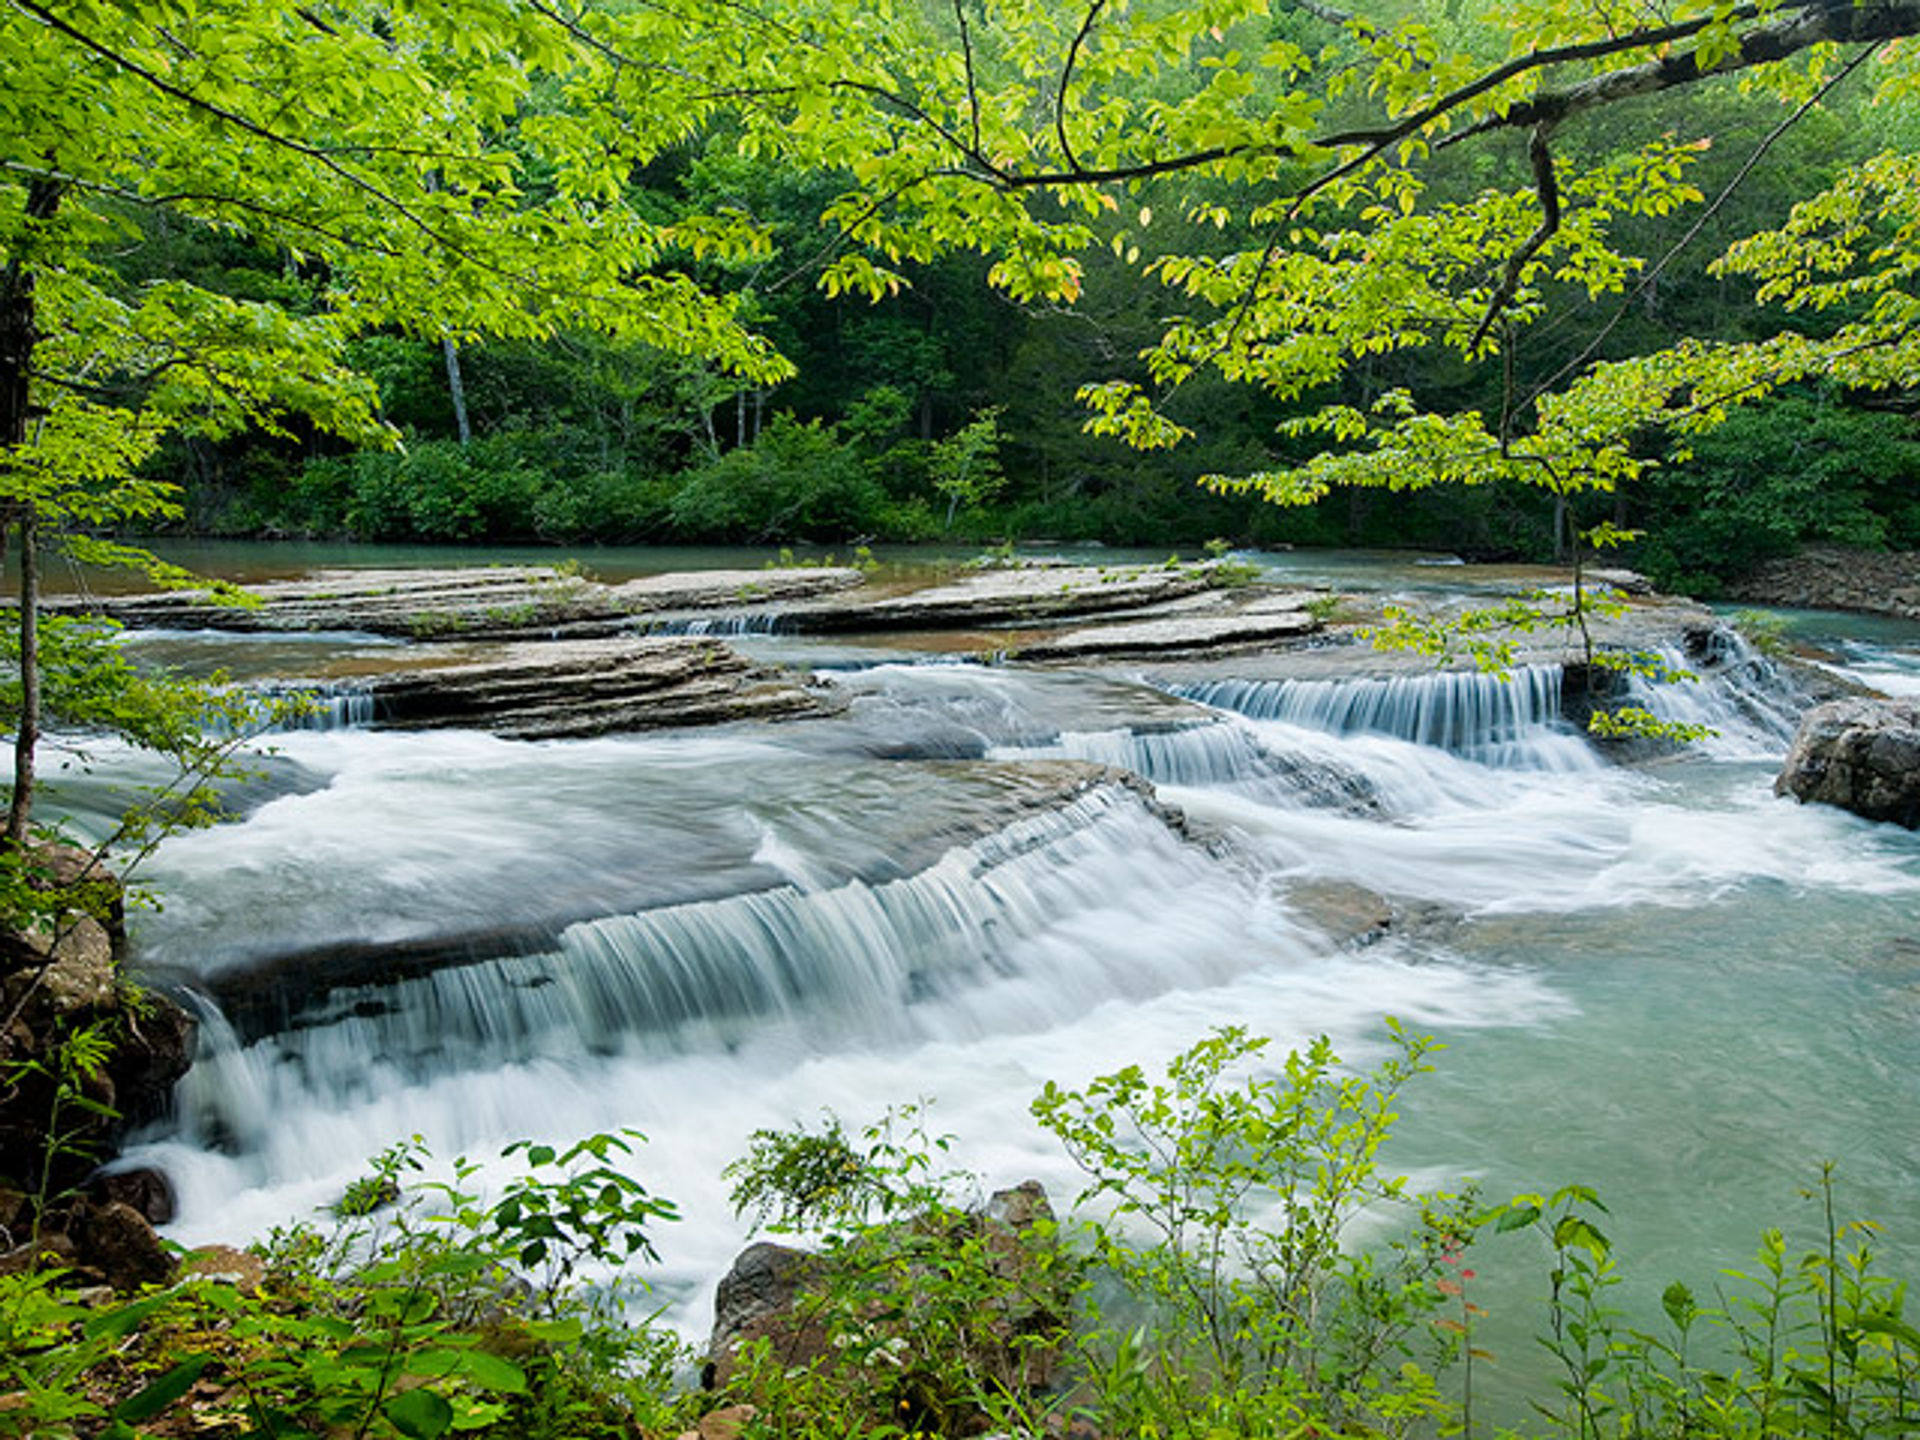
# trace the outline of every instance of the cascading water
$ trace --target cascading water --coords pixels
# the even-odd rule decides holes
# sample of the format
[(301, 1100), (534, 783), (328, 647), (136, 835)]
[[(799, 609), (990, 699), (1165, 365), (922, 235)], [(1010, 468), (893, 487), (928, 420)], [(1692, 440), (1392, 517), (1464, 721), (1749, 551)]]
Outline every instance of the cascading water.
[(1590, 751), (1576, 741), (1561, 715), (1561, 669), (1555, 665), (1526, 665), (1503, 674), (1455, 672), (1350, 680), (1221, 680), (1170, 686), (1174, 694), (1262, 721), (1272, 721), (1340, 736), (1367, 735), (1392, 737), (1458, 754), (1489, 765), (1535, 769), (1585, 769), (1598, 763)]
[[(1324, 1032), (1357, 1064), (1378, 1053), (1387, 1014), (1447, 1041), (1438, 1074), (1410, 1093), (1393, 1161), (1438, 1184), (1475, 1176), (1490, 1195), (1581, 1180), (1608, 1194), (1622, 1262), (1703, 1284), (1790, 1209), (1820, 1159), (1840, 1155), (1850, 1208), (1888, 1222), (1887, 1246), (1914, 1254), (1920, 1143), (1895, 1117), (1920, 1107), (1915, 1051), (1920, 838), (1772, 797), (1773, 679), (1739, 656), (1669, 698), (1736, 741), (1636, 770), (1610, 765), (1560, 717), (1560, 671), (1302, 681), (1216, 663), (1207, 682), (925, 663), (775, 635), (759, 653), (859, 665), (837, 677), (852, 701), (840, 718), (745, 732), (530, 745), (454, 733), (303, 732), (276, 742), (300, 778), (233, 824), (167, 841), (149, 874), (168, 907), (140, 922), (143, 962), (202, 993), (202, 1054), (170, 1123), (149, 1130), (128, 1158), (167, 1169), (182, 1195), (182, 1242), (243, 1239), (331, 1200), (371, 1153), (418, 1132), (443, 1156), (632, 1125), (653, 1137), (637, 1164), (688, 1218), (660, 1232), (662, 1300), (690, 1333), (704, 1329), (703, 1298), (741, 1240), (719, 1174), (753, 1131), (835, 1110), (856, 1124), (895, 1104), (934, 1098), (933, 1124), (995, 1185), (1037, 1175), (1064, 1201), (1077, 1177), (1025, 1113), (1040, 1085), (1167, 1058), (1216, 1024), (1241, 1023), (1292, 1045)], [(1313, 895), (1355, 885), (1384, 896), (1395, 917), (1383, 940), (1357, 949), (1320, 930)], [(1157, 785), (1159, 805), (1109, 778), (1062, 783), (1073, 761), (1118, 767)], [(1875, 658), (1920, 675), (1919, 646), (1885, 643)], [(1531, 1292), (1481, 1266), (1512, 1310)]]

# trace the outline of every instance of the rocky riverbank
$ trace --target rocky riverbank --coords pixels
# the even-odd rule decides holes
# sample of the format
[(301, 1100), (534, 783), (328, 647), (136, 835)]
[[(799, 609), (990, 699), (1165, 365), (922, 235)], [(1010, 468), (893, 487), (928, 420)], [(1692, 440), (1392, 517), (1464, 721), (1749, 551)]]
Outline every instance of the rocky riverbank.
[(1882, 552), (1834, 546), (1812, 546), (1792, 556), (1765, 562), (1728, 588), (1731, 599), (1781, 607), (1843, 610), (1920, 620), (1920, 551)]

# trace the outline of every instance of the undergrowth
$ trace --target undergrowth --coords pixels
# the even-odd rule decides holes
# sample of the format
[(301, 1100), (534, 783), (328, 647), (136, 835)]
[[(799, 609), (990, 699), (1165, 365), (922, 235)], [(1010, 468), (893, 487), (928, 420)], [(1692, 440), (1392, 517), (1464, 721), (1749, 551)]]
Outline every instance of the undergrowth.
[[(1620, 1272), (1601, 1197), (1578, 1185), (1490, 1204), (1476, 1194), (1419, 1194), (1380, 1165), (1400, 1095), (1429, 1065), (1432, 1043), (1393, 1031), (1395, 1052), (1369, 1075), (1344, 1070), (1324, 1040), (1282, 1058), (1237, 1028), (1205, 1037), (1157, 1074), (1128, 1066), (1073, 1090), (1049, 1084), (1032, 1109), (1087, 1179), (1065, 1221), (1032, 1186), (981, 1201), (976, 1178), (947, 1169), (948, 1138), (930, 1135), (917, 1108), (850, 1132), (838, 1120), (756, 1135), (727, 1178), (754, 1225), (811, 1242), (792, 1262), (793, 1304), (747, 1328), (700, 1392), (686, 1385), (695, 1356), (657, 1319), (637, 1318), (634, 1265), (653, 1259), (655, 1230), (676, 1212), (626, 1173), (634, 1136), (595, 1135), (565, 1150), (521, 1143), (506, 1153), (522, 1173), (491, 1191), (466, 1161), (434, 1180), (418, 1141), (395, 1146), (323, 1218), (273, 1235), (244, 1283), (192, 1277), (133, 1297), (77, 1293), (58, 1270), (0, 1277), (0, 1436), (402, 1437), (737, 1437), (1075, 1436), (1089, 1440), (1532, 1435), (1555, 1440), (1867, 1440), (1920, 1428), (1920, 1335), (1904, 1316), (1905, 1287), (1876, 1268), (1872, 1228), (1842, 1221), (1830, 1169), (1813, 1186), (1821, 1221), (1810, 1246), (1767, 1231), (1747, 1272), (1724, 1272), (1708, 1295), (1675, 1281), (1652, 1319), (1623, 1312)], [(1476, 1253), (1539, 1269), (1538, 1339), (1549, 1364), (1524, 1420), (1490, 1424), (1475, 1391), (1490, 1357), (1477, 1344)]]

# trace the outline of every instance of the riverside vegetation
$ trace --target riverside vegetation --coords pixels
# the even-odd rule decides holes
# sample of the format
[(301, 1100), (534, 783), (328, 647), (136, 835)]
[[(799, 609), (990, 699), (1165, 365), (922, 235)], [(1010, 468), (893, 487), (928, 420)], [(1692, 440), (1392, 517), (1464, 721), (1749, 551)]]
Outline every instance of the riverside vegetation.
[[(735, 1357), (723, 1392), (699, 1393), (674, 1383), (692, 1359), (678, 1339), (645, 1317), (643, 1263), (675, 1209), (629, 1176), (639, 1136), (597, 1134), (570, 1147), (510, 1146), (522, 1174), (490, 1190), (466, 1160), (437, 1177), (417, 1141), (393, 1147), (324, 1217), (138, 1295), (74, 1294), (57, 1269), (0, 1278), (0, 1435), (93, 1436), (614, 1437), (1082, 1436), (1200, 1438), (1531, 1434), (1580, 1440), (1614, 1437), (1863, 1437), (1909, 1433), (1920, 1414), (1920, 1334), (1904, 1316), (1905, 1287), (1875, 1269), (1870, 1228), (1840, 1222), (1832, 1174), (1816, 1177), (1817, 1224), (1809, 1242), (1768, 1231), (1747, 1274), (1724, 1273), (1706, 1300), (1678, 1281), (1663, 1291), (1657, 1323), (1624, 1315), (1602, 1200), (1582, 1186), (1506, 1200), (1416, 1193), (1381, 1164), (1403, 1089), (1429, 1067), (1433, 1045), (1393, 1029), (1393, 1055), (1365, 1076), (1343, 1070), (1325, 1041), (1277, 1059), (1260, 1039), (1231, 1028), (1202, 1039), (1155, 1076), (1129, 1066), (1072, 1091), (1049, 1085), (1032, 1110), (1088, 1177), (1072, 1223), (983, 1230), (968, 1205), (972, 1177), (945, 1173), (922, 1111), (900, 1112), (853, 1136), (838, 1123), (759, 1134), (733, 1172), (736, 1203), (773, 1229), (820, 1239), (796, 1309), (817, 1340), (804, 1364), (778, 1359), (764, 1337)], [(1541, 1373), (1524, 1416), (1489, 1421), (1474, 1385), (1488, 1364), (1474, 1263), (1539, 1266)]]

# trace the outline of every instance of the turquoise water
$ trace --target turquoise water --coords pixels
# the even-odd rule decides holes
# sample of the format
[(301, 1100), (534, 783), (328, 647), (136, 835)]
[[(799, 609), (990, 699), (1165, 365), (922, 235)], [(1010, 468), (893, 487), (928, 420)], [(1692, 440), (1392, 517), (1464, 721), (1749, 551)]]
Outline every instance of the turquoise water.
[[(1320, 691), (1197, 690), (1136, 670), (1043, 673), (875, 656), (860, 641), (754, 639), (754, 654), (830, 666), (851, 701), (841, 718), (775, 728), (523, 745), (462, 733), (403, 735), (352, 729), (284, 736), (245, 820), (166, 842), (147, 875), (169, 903), (139, 927), (141, 962), (207, 996), (207, 1045), (174, 1122), (135, 1147), (179, 1182), (181, 1242), (245, 1238), (330, 1200), (370, 1153), (417, 1131), (441, 1154), (486, 1154), (515, 1139), (635, 1125), (652, 1137), (641, 1168), (688, 1218), (661, 1236), (660, 1296), (690, 1333), (741, 1237), (719, 1175), (753, 1130), (835, 1110), (854, 1122), (921, 1097), (990, 1185), (1037, 1175), (1065, 1197), (1077, 1177), (1025, 1114), (1040, 1085), (1166, 1058), (1218, 1024), (1239, 1023), (1293, 1044), (1324, 1032), (1358, 1064), (1381, 1055), (1387, 1015), (1445, 1042), (1436, 1073), (1409, 1095), (1393, 1158), (1425, 1183), (1499, 1196), (1577, 1181), (1601, 1190), (1635, 1295), (1741, 1263), (1762, 1226), (1812, 1218), (1800, 1192), (1837, 1160), (1844, 1210), (1881, 1220), (1888, 1254), (1910, 1263), (1920, 1245), (1920, 837), (1771, 796), (1782, 737), (1720, 695), (1728, 743), (1638, 770), (1608, 766), (1552, 718), (1549, 675), (1535, 698), (1496, 704), (1440, 678), (1354, 705)], [(1055, 756), (1127, 765), (1187, 816), (1183, 835), (1129, 791), (1104, 789), (1063, 810), (1019, 810), (1020, 786)], [(1835, 667), (1897, 689), (1920, 678), (1920, 626), (1828, 627), (1809, 616)], [(1504, 1365), (1536, 1365), (1520, 1335), (1542, 1284), (1537, 1255), (1513, 1237), (1481, 1261)], [(1262, 560), (1298, 579), (1379, 586), (1515, 582), (1372, 558), (1301, 555)], [(1318, 929), (1302, 895), (1332, 882), (1383, 894), (1398, 916), (1386, 938), (1357, 949)], [(464, 935), (465, 954), (326, 979), (327, 947), (421, 946)], [(298, 665), (301, 652), (221, 639), (249, 674)]]

